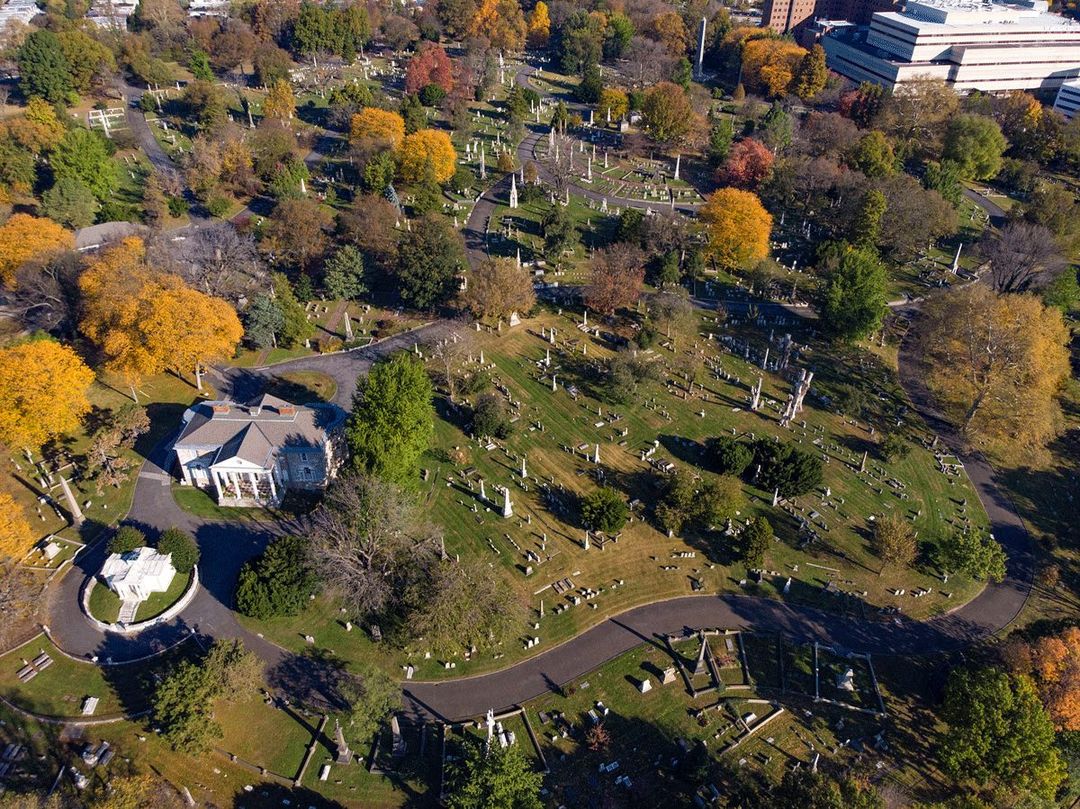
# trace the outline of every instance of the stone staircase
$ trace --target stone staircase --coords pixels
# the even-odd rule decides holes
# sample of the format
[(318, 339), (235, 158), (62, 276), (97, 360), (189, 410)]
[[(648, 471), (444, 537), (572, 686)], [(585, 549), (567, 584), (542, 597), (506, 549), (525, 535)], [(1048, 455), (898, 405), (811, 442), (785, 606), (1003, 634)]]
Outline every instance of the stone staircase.
[(124, 624), (129, 624), (134, 622), (137, 610), (142, 601), (126, 600), (121, 605), (118, 618), (118, 622)]

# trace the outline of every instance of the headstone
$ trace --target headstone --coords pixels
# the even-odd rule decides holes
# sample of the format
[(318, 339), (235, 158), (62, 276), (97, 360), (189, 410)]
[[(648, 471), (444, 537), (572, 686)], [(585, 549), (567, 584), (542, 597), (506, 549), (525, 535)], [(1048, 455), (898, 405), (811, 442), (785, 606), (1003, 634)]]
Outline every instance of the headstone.
[(695, 665), (694, 674), (697, 675), (705, 674), (707, 671), (706, 664), (707, 644), (707, 640), (704, 634), (702, 634), (698, 657)]
[(676, 682), (676, 668), (672, 666), (664, 669), (663, 673), (662, 684), (667, 685)]
[(643, 694), (647, 693), (652, 690), (651, 680), (647, 677), (639, 683), (638, 688), (639, 692)]
[(339, 721), (335, 719), (335, 739), (336, 751), (335, 762), (341, 765), (349, 765), (352, 761), (352, 754), (345, 740), (342, 728)]

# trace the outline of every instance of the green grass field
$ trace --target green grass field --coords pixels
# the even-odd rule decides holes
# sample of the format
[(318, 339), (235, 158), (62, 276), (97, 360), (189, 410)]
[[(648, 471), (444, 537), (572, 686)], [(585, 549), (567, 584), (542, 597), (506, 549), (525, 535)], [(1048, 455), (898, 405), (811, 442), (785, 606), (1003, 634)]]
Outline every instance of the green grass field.
[[(429, 514), (445, 530), (448, 552), (492, 564), (503, 580), (509, 597), (520, 598), (537, 612), (543, 599), (546, 609), (535, 654), (611, 615), (642, 603), (692, 593), (695, 580), (703, 593), (742, 591), (872, 618), (879, 606), (898, 606), (913, 617), (925, 617), (960, 605), (981, 588), (979, 583), (951, 576), (946, 598), (931, 561), (934, 543), (963, 520), (980, 527), (986, 520), (965, 477), (941, 474), (930, 452), (919, 443), (920, 427), (911, 424), (912, 448), (908, 457), (885, 466), (873, 456), (875, 440), (864, 427), (807, 402), (806, 428), (781, 429), (772, 405), (755, 414), (745, 409), (747, 383), (757, 372), (741, 360), (724, 354), (719, 362), (740, 384), (713, 378), (704, 381), (708, 396), (683, 399), (668, 366), (680, 357), (660, 348), (650, 354), (665, 369), (660, 382), (648, 384), (632, 405), (612, 407), (589, 397), (585, 364), (609, 353), (599, 340), (588, 337), (588, 356), (582, 355), (583, 335), (567, 315), (542, 314), (510, 332), (480, 338), (495, 379), (523, 404), (513, 437), (490, 451), (469, 440), (460, 419), (437, 421), (435, 449), (422, 460), (430, 475), (423, 494)], [(782, 437), (824, 454), (828, 507), (821, 491), (797, 499), (797, 513), (819, 526), (820, 542), (801, 548), (794, 516), (770, 505), (771, 494), (747, 488), (748, 502), (739, 519), (754, 513), (768, 514), (779, 539), (768, 552), (765, 567), (777, 573), (742, 588), (747, 568), (735, 559), (731, 540), (718, 533), (668, 538), (645, 519), (627, 525), (618, 544), (584, 550), (572, 500), (596, 488), (593, 446), (600, 444), (603, 472), (629, 496), (649, 504), (655, 497), (653, 478), (638, 453), (659, 439), (657, 456), (709, 476), (700, 466), (700, 441), (733, 429)], [(302, 650), (306, 633), (347, 660), (370, 659), (373, 649), (363, 632), (346, 633), (334, 604), (323, 598), (301, 617), (247, 624), (289, 649)], [(912, 518), (923, 546), (923, 557), (913, 570), (884, 569), (869, 547), (870, 515), (894, 511)], [(437, 655), (426, 661), (422, 643), (402, 654), (380, 647), (377, 656), (396, 674), (407, 661), (416, 666), (418, 679), (447, 676)], [(458, 660), (453, 676), (500, 668), (527, 654), (522, 644), (511, 638), (496, 656), (477, 655), (470, 661)], [(553, 356), (561, 383), (555, 394), (539, 365), (548, 346), (538, 332), (555, 325), (564, 340)], [(555, 614), (553, 608), (569, 602), (547, 588), (567, 577), (575, 587), (603, 589), (598, 598)], [(541, 483), (549, 481), (567, 492), (568, 511), (556, 516), (541, 496)], [(791, 384), (766, 373), (765, 393), (770, 401), (783, 401)], [(515, 517), (501, 518), (495, 485), (511, 486)], [(472, 467), (471, 481), (486, 480), (489, 502), (483, 504), (457, 473)], [(894, 588), (933, 587), (933, 594), (921, 599), (893, 597)], [(869, 475), (856, 473), (863, 448), (870, 450)], [(524, 454), (530, 478), (526, 492), (517, 474)], [(452, 466), (446, 453), (460, 447), (466, 458)], [(826, 594), (824, 587), (829, 582), (851, 596)], [(827, 382), (825, 356), (814, 359)], [(789, 595), (780, 593), (788, 576), (794, 580)], [(541, 561), (527, 562), (525, 550), (536, 552)], [(715, 353), (712, 342), (692, 347)], [(572, 384), (579, 390), (575, 401), (565, 387)], [(851, 369), (832, 369), (840, 377)]]

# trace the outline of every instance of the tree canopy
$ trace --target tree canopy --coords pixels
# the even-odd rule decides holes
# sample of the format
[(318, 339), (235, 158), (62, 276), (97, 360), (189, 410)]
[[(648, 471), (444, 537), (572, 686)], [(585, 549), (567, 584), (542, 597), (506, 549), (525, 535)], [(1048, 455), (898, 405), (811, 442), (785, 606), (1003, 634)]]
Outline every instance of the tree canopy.
[(352, 408), (345, 432), (355, 468), (402, 486), (414, 487), (419, 479), (418, 463), (421, 454), (428, 449), (434, 431), (434, 409), (432, 403), (432, 386), (422, 363), (407, 353), (399, 353), (373, 366), (367, 376), (359, 378)]
[(1014, 788), (1027, 789), (1047, 799), (1052, 798), (1065, 776), (1065, 767), (1055, 746), (1053, 725), (1040, 702), (1031, 679), (1025, 676), (1014, 677), (997, 668), (989, 667), (976, 670), (958, 669), (952, 673), (947, 684), (942, 715), (949, 726), (940, 749), (940, 758), (946, 770), (958, 779), (970, 779), (982, 786), (994, 782)]
[(82, 417), (91, 410), (87, 394), (95, 375), (72, 349), (50, 339), (38, 339), (0, 349), (0, 396), (6, 405), (0, 409), (0, 437), (11, 448), (37, 449), (50, 439), (77, 431), (81, 424)]
[(722, 188), (710, 195), (700, 210), (700, 217), (706, 226), (708, 237), (707, 253), (723, 268), (730, 269), (751, 264), (768, 256), (768, 241), (772, 226), (772, 218), (754, 193), (734, 188)]

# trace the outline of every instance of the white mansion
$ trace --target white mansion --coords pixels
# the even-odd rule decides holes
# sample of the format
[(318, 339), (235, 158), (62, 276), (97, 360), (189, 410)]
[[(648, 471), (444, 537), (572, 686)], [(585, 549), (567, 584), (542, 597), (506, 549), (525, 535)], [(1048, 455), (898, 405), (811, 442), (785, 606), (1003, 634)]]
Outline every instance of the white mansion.
[(198, 403), (184, 413), (184, 428), (173, 445), (184, 483), (214, 492), (219, 503), (232, 506), (278, 505), (287, 489), (321, 489), (335, 473), (341, 453), (335, 450), (337, 428), (343, 420), (343, 414), (332, 406), (298, 406), (269, 395), (264, 395), (255, 403), (247, 406), (225, 401)]
[(822, 41), (830, 69), (856, 82), (869, 81), (889, 88), (917, 78), (930, 77), (946, 81), (959, 92), (1057, 89), (1062, 83), (1080, 76), (1080, 22), (1049, 12), (1047, 0), (908, 0), (903, 11), (874, 13), (869, 27), (840, 23), (820, 23), (828, 32)]

